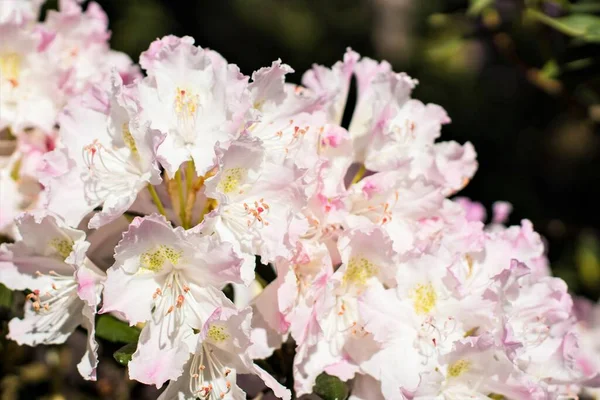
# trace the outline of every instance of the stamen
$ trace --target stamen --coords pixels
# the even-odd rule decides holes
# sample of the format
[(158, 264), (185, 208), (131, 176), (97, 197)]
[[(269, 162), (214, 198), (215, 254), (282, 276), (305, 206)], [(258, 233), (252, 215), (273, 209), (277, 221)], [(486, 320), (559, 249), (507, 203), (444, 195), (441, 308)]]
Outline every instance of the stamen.
[(269, 224), (264, 218), (263, 213), (268, 213), (270, 209), (269, 205), (261, 198), (259, 201), (254, 201), (254, 207), (250, 207), (247, 203), (243, 203), (244, 208), (247, 214), (252, 216), (254, 219), (247, 219), (247, 226), (249, 227), (253, 225), (256, 221), (260, 222), (264, 226), (268, 226)]

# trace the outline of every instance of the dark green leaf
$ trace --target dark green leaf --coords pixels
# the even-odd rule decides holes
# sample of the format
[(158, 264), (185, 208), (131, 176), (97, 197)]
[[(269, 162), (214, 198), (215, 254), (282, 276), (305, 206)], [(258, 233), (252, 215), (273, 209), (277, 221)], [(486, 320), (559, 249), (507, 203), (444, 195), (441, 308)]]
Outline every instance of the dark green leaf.
[(117, 350), (113, 355), (114, 359), (120, 364), (126, 366), (130, 362), (132, 358), (132, 354), (136, 351), (137, 343), (130, 343)]
[(96, 329), (96, 336), (103, 339), (113, 342), (117, 342), (130, 343), (137, 342), (140, 332), (140, 330), (134, 327), (130, 327), (128, 324), (108, 315), (103, 315), (98, 318)]
[(313, 389), (314, 393), (321, 397), (324, 400), (344, 400), (348, 398), (349, 392), (348, 386), (342, 381), (338, 377), (331, 376), (325, 373), (322, 373), (317, 377), (315, 385)]
[(2, 284), (0, 284), (0, 306), (10, 308), (12, 304), (12, 291)]

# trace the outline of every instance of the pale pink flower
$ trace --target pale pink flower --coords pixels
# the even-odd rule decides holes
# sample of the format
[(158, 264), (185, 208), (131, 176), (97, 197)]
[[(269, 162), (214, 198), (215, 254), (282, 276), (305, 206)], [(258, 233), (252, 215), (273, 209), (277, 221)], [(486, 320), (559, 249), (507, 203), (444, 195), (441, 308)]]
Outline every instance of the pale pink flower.
[(133, 325), (140, 322), (147, 322), (141, 334), (138, 347), (129, 365), (130, 377), (144, 383), (160, 386), (165, 382), (181, 375), (183, 365), (193, 347), (187, 338), (193, 327), (188, 320), (191, 316), (204, 322), (220, 303), (224, 296), (220, 290), (227, 283), (241, 283), (240, 270), (241, 261), (228, 243), (223, 243), (213, 236), (203, 236), (178, 228), (174, 229), (162, 216), (151, 215), (144, 218), (135, 218), (115, 250), (115, 264), (109, 269), (105, 288), (102, 312), (117, 312)]
[(183, 162), (193, 159), (198, 176), (202, 176), (216, 165), (214, 149), (218, 141), (223, 145), (234, 139), (241, 130), (246, 114), (250, 107), (250, 98), (248, 88), (248, 78), (241, 74), (235, 65), (229, 64), (217, 53), (193, 45), (193, 39), (186, 37), (180, 39), (169, 36), (150, 47), (147, 53), (142, 54), (142, 60), (149, 76), (138, 84), (138, 97), (143, 109), (143, 118), (150, 122), (152, 127), (166, 135), (165, 141), (159, 148), (161, 163), (171, 177)]
[(60, 219), (45, 213), (24, 214), (17, 219), (17, 228), (21, 238), (15, 244), (1, 244), (0, 249), (0, 282), (14, 290), (30, 290), (27, 300), (24, 319), (15, 318), (9, 322), (9, 337), (21, 344), (33, 346), (40, 344), (62, 344), (80, 324), (88, 330), (88, 346), (85, 354), (78, 366), (78, 370), (85, 379), (96, 380), (97, 346), (94, 336), (94, 319), (105, 274), (86, 258), (86, 251), (89, 245), (83, 232), (67, 227)]
[(59, 147), (47, 156), (48, 168), (55, 170), (42, 181), (48, 188), (48, 208), (67, 219), (73, 225), (78, 224), (84, 216), (98, 206), (102, 205), (103, 209), (90, 220), (89, 227), (97, 228), (115, 219), (125, 212), (134, 202), (139, 192), (149, 184), (157, 184), (161, 182), (160, 173), (156, 160), (156, 148), (163, 138), (158, 132), (151, 129), (137, 118), (139, 107), (135, 100), (131, 99), (122, 85), (120, 77), (114, 73), (112, 77), (112, 89), (107, 92), (98, 87), (94, 87), (80, 97), (75, 97), (64, 111), (60, 119), (61, 127), (60, 131), (61, 141)]
[(278, 398), (286, 400), (292, 399), (290, 391), (277, 382), (273, 377), (253, 362), (247, 352), (250, 345), (250, 332), (251, 308), (238, 310), (229, 302), (225, 300), (223, 306), (217, 308), (203, 324), (199, 333), (194, 338), (196, 343), (191, 350), (192, 355), (184, 367), (184, 372), (177, 380), (173, 380), (159, 398), (161, 400), (170, 400), (199, 397), (205, 399), (218, 400), (222, 399), (235, 400), (241, 400), (246, 399), (246, 395), (236, 383), (237, 374), (254, 374), (259, 376)]

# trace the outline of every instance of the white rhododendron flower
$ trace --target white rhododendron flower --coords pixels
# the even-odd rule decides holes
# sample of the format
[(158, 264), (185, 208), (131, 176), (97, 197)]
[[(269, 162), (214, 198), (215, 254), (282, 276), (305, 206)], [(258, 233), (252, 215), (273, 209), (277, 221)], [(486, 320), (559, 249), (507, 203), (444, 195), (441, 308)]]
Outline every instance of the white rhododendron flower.
[(80, 324), (88, 330), (88, 344), (86, 352), (78, 366), (80, 372), (85, 379), (96, 379), (97, 351), (98, 346), (94, 337), (95, 315), (100, 299), (105, 273), (96, 267), (85, 255), (90, 244), (85, 240), (85, 233), (69, 227), (61, 219), (48, 214), (37, 213), (23, 215), (17, 219), (17, 228), (21, 239), (13, 244), (1, 244), (0, 249), (0, 282), (13, 290), (29, 290), (23, 319), (14, 318), (9, 324), (9, 337), (19, 343), (34, 346), (41, 344), (62, 344)]
[[(353, 400), (566, 399), (581, 392), (593, 393), (600, 384), (598, 309), (572, 298), (564, 281), (551, 276), (543, 240), (527, 219), (517, 226), (505, 226), (512, 205), (495, 202), (490, 225), (484, 225), (485, 207), (464, 197), (449, 198), (470, 182), (478, 166), (473, 145), (440, 140), (443, 126), (451, 121), (444, 108), (411, 98), (417, 80), (392, 70), (390, 63), (363, 58), (351, 49), (332, 68), (316, 65), (302, 76), (302, 87), (285, 82), (294, 70), (279, 59), (247, 76), (216, 52), (196, 45), (191, 37), (167, 36), (154, 42), (139, 56), (144, 78), (126, 57), (109, 49), (106, 16), (94, 2), (83, 11), (78, 2), (66, 0), (42, 22), (36, 22), (39, 1), (0, 6), (0, 33), (8, 39), (0, 44), (1, 90), (0, 128), (13, 147), (0, 153), (0, 231), (15, 240), (0, 247), (0, 282), (14, 290), (27, 290), (25, 316), (10, 321), (8, 338), (27, 345), (63, 343), (79, 324), (88, 331), (88, 349), (78, 368), (85, 379), (94, 379), (97, 361), (94, 322), (97, 308), (141, 332), (127, 365), (129, 378), (162, 389), (159, 400), (246, 399), (245, 375), (254, 375), (267, 392), (285, 400), (311, 393), (323, 372), (347, 383)], [(357, 82), (357, 101), (348, 100), (352, 78)], [(285, 372), (270, 369), (274, 353)], [(348, 127), (341, 126), (343, 115), (353, 115)]]

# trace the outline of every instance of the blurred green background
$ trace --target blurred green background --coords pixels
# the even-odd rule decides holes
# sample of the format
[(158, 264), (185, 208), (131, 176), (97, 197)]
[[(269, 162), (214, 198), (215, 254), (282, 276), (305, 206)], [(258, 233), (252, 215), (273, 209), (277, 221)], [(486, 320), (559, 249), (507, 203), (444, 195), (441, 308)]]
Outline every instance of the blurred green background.
[[(480, 167), (474, 179), (461, 194), (482, 202), (489, 209), (495, 200), (510, 201), (514, 207), (511, 224), (528, 217), (546, 239), (554, 272), (566, 280), (574, 293), (596, 300), (600, 294), (599, 188), (600, 182), (600, 17), (600, 1), (534, 0), (249, 0), (198, 1), (172, 0), (97, 0), (109, 16), (113, 47), (129, 54), (135, 61), (153, 40), (168, 34), (194, 36), (197, 44), (216, 50), (247, 74), (280, 58), (298, 71), (289, 79), (299, 84), (302, 73), (314, 63), (330, 65), (340, 59), (348, 45), (364, 56), (391, 61), (396, 71), (406, 71), (420, 81), (414, 96), (425, 102), (434, 102), (446, 108), (453, 121), (442, 130), (444, 140), (471, 141), (477, 150)], [(112, 353), (122, 345), (102, 342), (101, 381), (82, 385), (74, 367), (85, 336), (80, 331), (69, 340), (69, 346), (51, 347), (45, 350), (20, 348), (3, 340), (1, 400), (38, 398), (36, 393), (46, 393), (45, 399), (141, 399), (157, 397), (155, 389), (127, 382), (125, 369), (110, 361)], [(10, 311), (3, 307), (0, 297), (0, 319), (5, 320)], [(56, 0), (45, 7), (56, 7)]]

